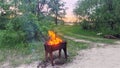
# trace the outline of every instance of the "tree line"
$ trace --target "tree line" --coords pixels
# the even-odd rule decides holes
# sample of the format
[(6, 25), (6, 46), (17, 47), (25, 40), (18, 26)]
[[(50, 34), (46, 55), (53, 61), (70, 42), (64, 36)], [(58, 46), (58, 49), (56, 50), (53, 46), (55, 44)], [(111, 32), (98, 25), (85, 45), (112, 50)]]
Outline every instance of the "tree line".
[(84, 23), (81, 23), (83, 28), (86, 29), (92, 30), (90, 29), (101, 32), (105, 34), (120, 34), (120, 26), (119, 28), (120, 24), (120, 7), (119, 9), (120, 5), (120, 0), (78, 0), (76, 4), (76, 8), (74, 10), (75, 15), (79, 18), (77, 19), (81, 19), (81, 17), (83, 17), (87, 18), (82, 21)]

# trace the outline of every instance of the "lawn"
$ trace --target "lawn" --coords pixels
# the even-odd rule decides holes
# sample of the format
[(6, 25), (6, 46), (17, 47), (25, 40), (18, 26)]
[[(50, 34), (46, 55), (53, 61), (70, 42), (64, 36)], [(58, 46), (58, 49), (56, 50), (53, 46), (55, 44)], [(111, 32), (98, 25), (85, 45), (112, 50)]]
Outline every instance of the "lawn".
[[(15, 45), (14, 47), (10, 46), (12, 47), (5, 47), (2, 45), (0, 45), (0, 66), (8, 62), (11, 64), (9, 65), (15, 67), (20, 65), (23, 64), (28, 64), (35, 61), (40, 61), (44, 60), (44, 47), (43, 43), (45, 42), (33, 42), (35, 43), (24, 44), (20, 43), (22, 44)], [(62, 36), (61, 36), (64, 40), (66, 40), (68, 44), (67, 45), (68, 53), (69, 55), (68, 62), (73, 60), (72, 59), (72, 58), (77, 55), (77, 51), (88, 48), (89, 44), (80, 42), (76, 42), (72, 40), (62, 37), (64, 36), (68, 36), (73, 37), (78, 39), (82, 39), (87, 40), (94, 42), (110, 43), (115, 43), (113, 42), (117, 40), (113, 40), (102, 38), (101, 36), (97, 36), (96, 33), (97, 32), (91, 31), (83, 30), (78, 26), (62, 26), (64, 25), (60, 26), (62, 25), (55, 27), (54, 29), (58, 34), (60, 33), (64, 35)], [(0, 31), (0, 38), (1, 38), (3, 34), (2, 33), (4, 32)]]
[(97, 32), (90, 30), (85, 30), (81, 29), (79, 25), (74, 25), (72, 26), (59, 26), (55, 28), (55, 31), (64, 35), (72, 37), (79, 39), (89, 40), (90, 41), (94, 42), (105, 43), (112, 44), (116, 41), (118, 40), (108, 39), (103, 38), (103, 36), (101, 35), (97, 35), (98, 32)]
[(0, 50), (0, 55), (1, 53), (0, 58), (0, 66), (7, 62), (10, 63), (11, 66), (17, 66), (23, 64), (28, 64), (34, 61), (43, 60), (44, 58), (44, 49), (42, 43), (37, 42), (37, 43), (26, 44), (26, 46), (22, 45), (24, 44), (17, 45), (13, 47), (2, 47), (1, 45)]
[[(1, 53), (0, 58), (0, 66), (6, 63), (9, 63), (9, 65), (14, 67), (18, 66), (22, 64), (27, 64), (31, 63), (35, 61), (43, 61), (44, 59), (44, 47), (43, 43), (45, 42), (33, 42), (35, 43), (24, 44), (20, 43), (22, 44), (18, 44), (13, 47), (14, 46), (8, 47), (6, 47), (2, 45), (0, 45), (0, 55)], [(72, 59), (76, 54), (77, 56), (77, 51), (81, 50), (82, 49), (86, 49), (88, 46), (89, 45), (85, 43), (75, 42), (71, 40), (67, 39), (62, 38), (67, 41), (68, 45), (67, 43), (68, 54), (69, 54), (68, 62), (73, 60)], [(0, 34), (2, 35), (2, 31)]]

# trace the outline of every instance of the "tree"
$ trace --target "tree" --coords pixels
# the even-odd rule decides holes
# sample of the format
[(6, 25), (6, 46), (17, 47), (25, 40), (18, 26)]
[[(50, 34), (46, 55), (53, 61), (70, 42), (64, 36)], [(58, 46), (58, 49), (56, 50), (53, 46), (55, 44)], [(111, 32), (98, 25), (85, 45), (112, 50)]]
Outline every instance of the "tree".
[(78, 0), (77, 5), (76, 3), (76, 8), (74, 9), (74, 13), (78, 16), (87, 16), (88, 22), (92, 22), (95, 27), (95, 30), (97, 30), (110, 33), (120, 33), (120, 28), (118, 26), (120, 25), (119, 21), (120, 23), (119, 17), (120, 19), (120, 9), (118, 7), (120, 6), (119, 2), (120, 4), (120, 1), (118, 0), (113, 0), (115, 1), (111, 0)]
[(41, 16), (46, 16), (46, 17), (50, 16), (54, 17), (56, 26), (58, 24), (57, 20), (63, 17), (64, 17), (65, 13), (65, 7), (64, 6), (65, 2), (63, 2), (60, 0), (38, 0), (37, 4), (38, 2), (37, 7), (37, 13), (38, 17)]
[(48, 6), (50, 9), (49, 8), (50, 15), (54, 16), (55, 20), (55, 24), (57, 25), (58, 23), (57, 21), (59, 17), (60, 18), (64, 17), (65, 13), (65, 7), (64, 6), (65, 2), (63, 2), (60, 0), (51, 0), (48, 2)]

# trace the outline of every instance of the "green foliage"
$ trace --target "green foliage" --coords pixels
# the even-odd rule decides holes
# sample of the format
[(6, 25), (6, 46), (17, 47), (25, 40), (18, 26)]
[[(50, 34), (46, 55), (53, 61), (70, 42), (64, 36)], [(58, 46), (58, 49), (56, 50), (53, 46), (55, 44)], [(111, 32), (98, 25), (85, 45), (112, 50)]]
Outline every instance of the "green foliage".
[(116, 41), (118, 40), (106, 39), (101, 36), (104, 34), (100, 35), (96, 35), (99, 33), (101, 32), (99, 32), (88, 30), (84, 30), (79, 26), (81, 25), (74, 25), (72, 26), (60, 26), (56, 27), (56, 31), (60, 33), (61, 35), (61, 32), (63, 37), (63, 35), (73, 37), (77, 39), (81, 39), (88, 40), (92, 42), (105, 43), (111, 44), (115, 42)]
[(21, 28), (23, 24), (23, 23), (27, 22), (25, 17), (22, 16), (18, 16), (10, 20), (8, 24), (6, 24), (6, 29), (9, 30), (16, 31), (21, 30)]
[(55, 26), (54, 22), (51, 20), (48, 21), (48, 19), (43, 19), (40, 21), (36, 21), (37, 26), (38, 26), (40, 31), (44, 34), (47, 35), (48, 30), (53, 30)]
[[(35, 20), (35, 16), (32, 14), (23, 14), (25, 15), (21, 15), (11, 18), (4, 26), (6, 30), (4, 30), (3, 34), (2, 32), (3, 35), (1, 37), (1, 41), (0, 41), (2, 46), (9, 47), (13, 47), (18, 45), (22, 43), (24, 44), (22, 45), (26, 44), (25, 40), (26, 36), (25, 38), (25, 33), (23, 29), (25, 29), (23, 27), (24, 23), (28, 23), (27, 22)], [(4, 20), (7, 18), (3, 19)]]
[(93, 23), (92, 23), (88, 21), (84, 20), (84, 21), (80, 23), (80, 24), (82, 28), (82, 29), (87, 30), (95, 29), (94, 28), (94, 27)]
[(6, 32), (5, 30), (1, 38), (1, 45), (4, 47), (13, 47), (24, 42), (25, 38), (24, 37), (24, 33), (19, 31), (18, 32), (6, 30)]
[[(6, 18), (2, 20), (8, 19), (7, 20), (9, 21), (3, 21), (5, 22), (4, 26), (5, 30), (0, 30), (3, 32), (0, 32), (1, 36), (1, 38), (0, 42), (1, 46), (6, 47), (13, 47), (24, 42), (25, 40), (25, 35), (21, 28), (23, 23), (24, 23), (24, 19), (26, 19), (20, 16), (18, 16), (14, 18), (9, 20), (9, 19)], [(1, 26), (3, 26), (2, 24)], [(22, 18), (22, 19), (21, 20), (21, 18)], [(2, 23), (3, 23), (3, 22), (2, 21)]]
[[(120, 13), (119, 13), (120, 11), (118, 7), (120, 6), (120, 4), (117, 3), (120, 3), (120, 1), (118, 0), (113, 0), (115, 1), (111, 0), (81, 0), (83, 1), (79, 0), (78, 0), (76, 8), (75, 7), (74, 12), (78, 17), (83, 16), (87, 16), (88, 22), (88, 23), (91, 22), (93, 23), (95, 30), (100, 31), (106, 34), (119, 34), (120, 32), (119, 28), (118, 27), (120, 26), (120, 22), (119, 24), (120, 21), (119, 19), (120, 17)], [(84, 25), (81, 26), (85, 26), (86, 24), (86, 29), (89, 24), (87, 25), (86, 21), (84, 24)]]
[(48, 5), (50, 9), (50, 13), (56, 15), (61, 18), (61, 17), (65, 15), (65, 10), (64, 5), (66, 4), (62, 1), (58, 0), (50, 0), (48, 4)]
[(7, 20), (5, 16), (3, 17), (4, 16), (0, 16), (0, 30), (3, 29), (5, 29), (5, 26), (8, 21), (8, 18)]
[(20, 11), (24, 13), (30, 13), (28, 12), (33, 13), (35, 14), (36, 12), (36, 8), (38, 0), (31, 0), (33, 1), (29, 0), (19, 0), (18, 3), (18, 5), (20, 1), (21, 3), (23, 4), (18, 6)]
[[(32, 20), (24, 15), (20, 15), (22, 16), (17, 16), (13, 18), (7, 23), (5, 27), (6, 29), (3, 33), (3, 35), (1, 39), (1, 45), (6, 46), (12, 47), (22, 43), (25, 43), (25, 32), (23, 30), (23, 24), (27, 22), (29, 21), (27, 20)], [(31, 17), (31, 16), (30, 15), (30, 17)]]
[(48, 5), (47, 11), (48, 9), (49, 11), (47, 13), (55, 18), (55, 21), (54, 19), (56, 26), (58, 24), (58, 20), (56, 19), (63, 18), (65, 15), (65, 6), (64, 8), (65, 4), (63, 1), (59, 0), (48, 0), (46, 4)]
[(7, 14), (4, 10), (0, 15), (0, 30), (3, 29), (4, 31), (6, 24), (9, 22), (10, 18), (9, 20), (10, 13), (9, 15), (10, 11), (9, 13), (7, 11)]
[[(18, 45), (23, 43), (23, 45), (26, 44), (26, 38), (27, 32), (26, 34), (25, 29), (33, 32), (30, 34), (34, 35), (33, 34), (35, 35), (36, 33), (34, 32), (40, 32), (44, 34), (45, 35), (47, 35), (47, 31), (54, 28), (55, 25), (53, 25), (53, 19), (54, 17), (49, 16), (51, 15), (47, 15), (50, 13), (43, 12), (41, 11), (45, 8), (40, 9), (40, 4), (43, 4), (37, 0), (32, 1), (30, 0), (12, 0), (14, 1), (10, 1), (9, 3), (5, 1), (0, 1), (0, 9), (4, 9), (3, 10), (0, 14), (0, 30), (3, 32), (0, 32), (1, 36), (0, 37), (1, 38), (0, 42), (1, 46), (10, 46), (10, 47)], [(30, 22), (34, 23), (31, 25), (38, 25), (36, 26), (35, 26), (35, 30), (37, 31), (32, 31), (33, 30), (34, 30), (33, 26), (30, 25), (29, 27), (26, 26), (26, 22), (28, 25)], [(11, 6), (15, 8), (16, 9), (9, 9)], [(37, 14), (38, 11), (40, 11), (40, 14)], [(41, 5), (44, 7), (45, 5), (46, 4)], [(54, 8), (52, 7), (48, 8), (50, 9)], [(36, 36), (38, 38), (42, 38), (37, 36)], [(39, 5), (39, 10), (38, 8)], [(23, 14), (18, 14), (21, 13)]]

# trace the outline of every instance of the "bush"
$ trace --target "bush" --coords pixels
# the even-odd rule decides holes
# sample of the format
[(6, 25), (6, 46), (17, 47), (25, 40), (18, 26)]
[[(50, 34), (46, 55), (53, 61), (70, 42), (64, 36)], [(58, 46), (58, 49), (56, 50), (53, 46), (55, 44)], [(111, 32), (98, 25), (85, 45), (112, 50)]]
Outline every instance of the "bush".
[(18, 44), (19, 44), (23, 43), (25, 39), (24, 38), (24, 33), (20, 31), (17, 32), (13, 31), (6, 30), (3, 34), (4, 34), (1, 38), (1, 45), (7, 47), (12, 47)]
[[(25, 35), (28, 35), (30, 36), (28, 31), (28, 34), (27, 34), (26, 30), (30, 31), (31, 32), (32, 30), (31, 36), (32, 34), (32, 38), (35, 38), (39, 39), (43, 37), (41, 36), (39, 36), (43, 33), (45, 35), (47, 35), (47, 32), (48, 30), (53, 28), (54, 27), (53, 23), (55, 23), (51, 20), (49, 20), (49, 21), (45, 18), (39, 21), (36, 16), (37, 15), (35, 15), (31, 13), (27, 13), (29, 14), (25, 14), (17, 16), (9, 20), (11, 21), (7, 22), (6, 27), (5, 25), (6, 30), (5, 28), (4, 32), (2, 32), (2, 36), (0, 36), (1, 40), (0, 38), (1, 41), (0, 42), (2, 46), (7, 46), (12, 47), (16, 45), (18, 45), (22, 43), (24, 44), (25, 43), (26, 45), (27, 41), (27, 36)], [(37, 41), (36, 39), (34, 40)], [(40, 33), (41, 31), (41, 34)]]
[(89, 30), (94, 29), (94, 25), (88, 21), (84, 20), (81, 24), (82, 29)]

